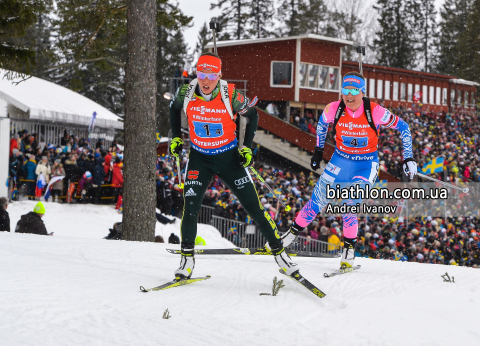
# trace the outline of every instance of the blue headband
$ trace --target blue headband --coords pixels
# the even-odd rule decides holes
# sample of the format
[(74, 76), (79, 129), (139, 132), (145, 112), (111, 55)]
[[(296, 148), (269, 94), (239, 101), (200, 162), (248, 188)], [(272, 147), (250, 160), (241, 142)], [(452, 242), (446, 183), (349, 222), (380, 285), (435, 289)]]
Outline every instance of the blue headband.
[(365, 94), (366, 92), (366, 88), (365, 81), (363, 78), (353, 75), (346, 75), (343, 80), (342, 87), (343, 88), (350, 86), (353, 86), (359, 89)]

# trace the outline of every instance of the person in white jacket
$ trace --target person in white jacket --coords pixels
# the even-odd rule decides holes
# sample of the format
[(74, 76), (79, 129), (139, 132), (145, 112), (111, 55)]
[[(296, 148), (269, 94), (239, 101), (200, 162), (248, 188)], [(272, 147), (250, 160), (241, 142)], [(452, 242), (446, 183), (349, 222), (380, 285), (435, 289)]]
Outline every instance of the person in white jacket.
[(50, 180), (51, 171), (51, 167), (48, 163), (48, 159), (47, 156), (42, 156), (42, 159), (38, 164), (36, 168), (37, 182), (40, 175), (42, 173), (47, 185)]

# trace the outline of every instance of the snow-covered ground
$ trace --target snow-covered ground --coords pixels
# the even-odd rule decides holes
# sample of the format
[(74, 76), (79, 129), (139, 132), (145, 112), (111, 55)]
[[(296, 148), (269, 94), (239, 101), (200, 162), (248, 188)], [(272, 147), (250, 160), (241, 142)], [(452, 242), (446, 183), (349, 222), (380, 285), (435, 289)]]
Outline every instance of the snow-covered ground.
[[(167, 244), (103, 240), (112, 224), (122, 218), (111, 206), (63, 205), (48, 203), (44, 220), (49, 231), (56, 232), (53, 237), (0, 232), (0, 345), (262, 345), (478, 345), (480, 338), (478, 315), (480, 308), (480, 271), (470, 268), (364, 259), (356, 259), (363, 266), (360, 271), (332, 278), (324, 278), (322, 274), (338, 268), (338, 259), (297, 258), (302, 273), (328, 295), (321, 300), (288, 278), (281, 277), (273, 258), (265, 256), (197, 256), (194, 276), (213, 275), (210, 280), (157, 292), (141, 293), (138, 286), (152, 287), (171, 280), (180, 258), (166, 252)], [(207, 240), (207, 247), (226, 247), (228, 243), (213, 227), (201, 225), (198, 233)], [(21, 215), (33, 209), (34, 202), (25, 201), (11, 204), (8, 209), (14, 226)], [(179, 234), (179, 221), (172, 225), (157, 224), (156, 233), (168, 238), (171, 232)], [(259, 295), (271, 291), (274, 276), (284, 280), (285, 285), (276, 297)], [(455, 283), (445, 283), (441, 277), (446, 272), (455, 277)], [(163, 319), (162, 315), (168, 307), (171, 319)]]

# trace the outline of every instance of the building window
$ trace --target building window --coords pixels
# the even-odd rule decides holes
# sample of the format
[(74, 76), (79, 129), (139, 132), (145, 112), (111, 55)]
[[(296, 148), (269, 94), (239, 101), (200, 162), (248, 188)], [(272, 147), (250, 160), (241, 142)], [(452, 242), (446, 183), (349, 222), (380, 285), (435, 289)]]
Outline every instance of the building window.
[(443, 88), (442, 91), (442, 105), (447, 105), (448, 103), (448, 90), (447, 88)]
[(271, 87), (293, 87), (292, 79), (293, 81), (293, 62), (278, 62), (272, 61), (271, 66)]
[(469, 108), (467, 107), (471, 106), (469, 104), (469, 92), (467, 91), (465, 91), (465, 107)]
[(379, 100), (383, 98), (383, 81), (381, 80), (377, 80), (377, 99), (379, 99)]
[(450, 102), (452, 106), (454, 105), (455, 101), (455, 89), (451, 89), (450, 92)]
[(385, 81), (385, 100), (390, 100), (390, 92), (391, 82), (389, 81)]
[(441, 95), (442, 97), (441, 92), (441, 87), (436, 87), (436, 104), (439, 105), (441, 104)]
[(299, 86), (306, 86), (308, 78), (307, 77), (308, 64), (302, 63), (300, 64), (299, 81)]
[(400, 86), (400, 100), (402, 101), (406, 101), (407, 99), (407, 84), (405, 83), (401, 83)]
[[(399, 83), (397, 82), (393, 82), (393, 99), (394, 101), (398, 101), (399, 99), (399, 92), (398, 87), (399, 89)], [(402, 83), (402, 88), (404, 88), (405, 83)]]
[(422, 87), (423, 91), (422, 89), (422, 102), (423, 104), (427, 104), (428, 102), (428, 86), (424, 85)]
[(463, 91), (459, 90), (457, 92), (457, 101), (458, 105), (461, 105), (462, 101), (462, 92)]
[(472, 92), (471, 97), (471, 101), (472, 107), (475, 107), (475, 92)]
[(299, 86), (304, 88), (315, 89), (327, 90), (332, 91), (339, 91), (339, 68), (305, 63), (301, 63), (300, 67)]
[(407, 101), (413, 101), (413, 85), (409, 83), (408, 86), (408, 97)]
[(371, 78), (369, 84), (369, 90), (368, 94), (370, 98), (375, 98), (375, 79), (373, 78)]
[(429, 104), (433, 105), (434, 103), (435, 105), (435, 87), (433, 86), (429, 86)]

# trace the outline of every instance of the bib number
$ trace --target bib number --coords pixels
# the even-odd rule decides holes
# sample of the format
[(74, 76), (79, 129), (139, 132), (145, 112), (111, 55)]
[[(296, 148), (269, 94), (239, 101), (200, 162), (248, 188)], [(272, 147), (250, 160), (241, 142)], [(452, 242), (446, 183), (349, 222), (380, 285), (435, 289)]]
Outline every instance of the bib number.
[(201, 122), (193, 121), (195, 134), (199, 137), (202, 138), (214, 138), (221, 137), (224, 133), (223, 128), (223, 124), (221, 123), (215, 123)]
[(345, 147), (354, 148), (363, 148), (367, 146), (368, 144), (368, 137), (359, 137), (345, 136), (341, 136), (343, 141), (342, 143)]

